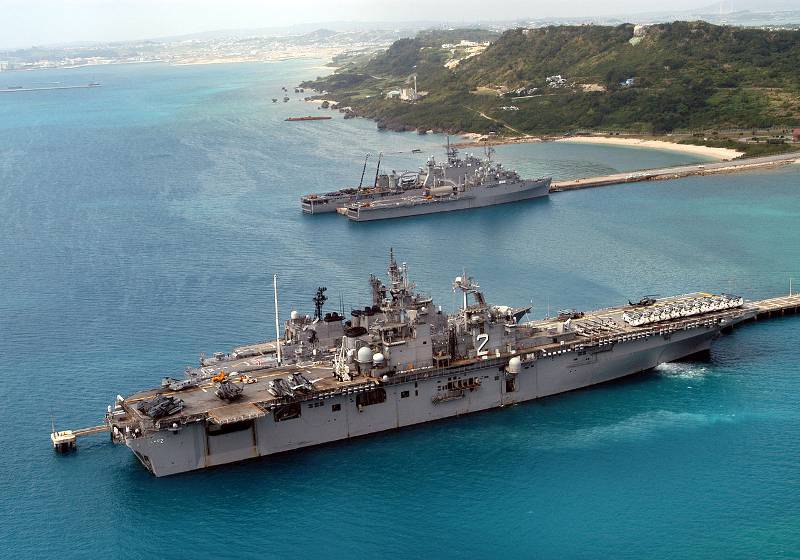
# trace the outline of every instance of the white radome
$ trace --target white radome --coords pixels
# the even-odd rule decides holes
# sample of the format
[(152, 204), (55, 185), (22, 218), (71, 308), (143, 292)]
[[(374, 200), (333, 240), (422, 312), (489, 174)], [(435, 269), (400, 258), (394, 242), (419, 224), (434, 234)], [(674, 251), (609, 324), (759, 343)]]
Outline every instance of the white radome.
[(362, 364), (367, 363), (371, 363), (373, 360), (373, 353), (371, 349), (367, 346), (363, 346), (358, 350), (357, 355), (357, 361)]

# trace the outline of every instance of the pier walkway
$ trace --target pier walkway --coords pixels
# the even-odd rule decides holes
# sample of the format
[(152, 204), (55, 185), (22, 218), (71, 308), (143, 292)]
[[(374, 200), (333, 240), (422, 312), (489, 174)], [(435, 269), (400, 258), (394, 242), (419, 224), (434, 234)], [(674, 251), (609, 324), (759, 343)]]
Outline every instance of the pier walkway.
[(50, 436), (53, 446), (55, 450), (62, 453), (75, 449), (77, 445), (76, 441), (78, 437), (86, 436), (110, 431), (110, 427), (107, 423), (101, 425), (73, 430), (57, 431), (53, 431)]
[(755, 319), (762, 319), (780, 316), (787, 314), (797, 313), (800, 308), (800, 294), (790, 295), (752, 302), (757, 309)]
[(556, 192), (606, 186), (625, 183), (673, 179), (691, 176), (719, 174), (772, 168), (795, 163), (800, 163), (800, 152), (750, 158), (736, 159), (728, 161), (695, 164), (666, 168), (635, 171), (602, 176), (560, 181), (554, 181), (551, 186), (550, 192)]

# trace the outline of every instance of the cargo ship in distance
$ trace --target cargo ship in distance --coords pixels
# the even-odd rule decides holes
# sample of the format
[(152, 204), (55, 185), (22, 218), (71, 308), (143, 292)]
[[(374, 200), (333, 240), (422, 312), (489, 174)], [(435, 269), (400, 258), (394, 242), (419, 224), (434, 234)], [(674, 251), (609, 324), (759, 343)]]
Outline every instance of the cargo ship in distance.
[(448, 144), (446, 162), (440, 163), (432, 156), (418, 172), (393, 172), (380, 175), (380, 158), (373, 186), (365, 188), (361, 186), (327, 193), (306, 195), (301, 198), (301, 207), (304, 213), (315, 214), (336, 211), (354, 221), (367, 221), (489, 206), (547, 196), (550, 188), (551, 178), (521, 179), (515, 171), (503, 169), (502, 164), (491, 162), (492, 150), (487, 151), (486, 158), (482, 159), (468, 154), (463, 158), (459, 157), (457, 149)]
[(187, 368), (183, 379), (165, 377), (160, 387), (117, 398), (106, 414), (106, 423), (114, 442), (126, 445), (153, 475), (164, 476), (245, 460), (537, 399), (595, 385), (654, 368), (660, 364), (706, 352), (722, 331), (755, 316), (755, 306), (734, 295), (699, 293), (643, 301), (591, 312), (568, 311), (544, 320), (523, 321), (530, 308), (489, 304), (476, 280), (463, 273), (453, 281), (453, 290), (461, 294), (462, 306), (449, 315), (412, 284), (406, 263), (399, 264), (390, 252), (387, 284), (370, 275), (371, 301), (362, 308), (354, 309), (348, 319), (337, 313), (322, 313), (325, 288), (318, 289), (313, 317), (293, 311), (278, 340), (252, 344), (202, 359), (199, 367)]

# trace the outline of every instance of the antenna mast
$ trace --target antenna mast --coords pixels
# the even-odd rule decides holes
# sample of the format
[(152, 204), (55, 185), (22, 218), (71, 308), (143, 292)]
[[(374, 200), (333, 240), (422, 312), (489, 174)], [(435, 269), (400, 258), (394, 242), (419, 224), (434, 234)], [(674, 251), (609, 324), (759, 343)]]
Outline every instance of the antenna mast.
[(384, 152), (380, 152), (378, 158), (377, 166), (376, 171), (374, 185), (376, 188), (377, 186), (379, 176), (381, 161), (383, 153)]
[(328, 299), (326, 295), (325, 296), (326, 287), (319, 287), (313, 300), (315, 307), (315, 319), (322, 320), (322, 309), (324, 304)]
[[(463, 295), (463, 306), (464, 324), (465, 328), (468, 328), (468, 315), (467, 311), (468, 307), (468, 295), (473, 293), (476, 298), (480, 295), (478, 291), (480, 287), (472, 278), (467, 275), (465, 269), (461, 277), (457, 277), (453, 283), (453, 292), (460, 290)], [(484, 299), (480, 296), (478, 303), (482, 304)]]
[(361, 177), (359, 185), (359, 189), (361, 189), (362, 188), (368, 159), (369, 159), (370, 155), (368, 152), (366, 155)]
[(277, 362), (280, 366), (282, 362), (279, 318), (278, 294), (277, 285), (277, 274), (273, 274), (273, 279), (274, 299), (275, 315), (276, 341)]

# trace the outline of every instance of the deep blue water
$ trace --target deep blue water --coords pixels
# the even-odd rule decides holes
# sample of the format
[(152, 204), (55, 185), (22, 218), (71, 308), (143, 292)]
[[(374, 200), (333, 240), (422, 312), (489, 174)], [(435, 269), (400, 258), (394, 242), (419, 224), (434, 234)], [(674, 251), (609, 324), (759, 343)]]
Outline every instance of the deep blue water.
[[(100, 89), (4, 94), (0, 99), (0, 350), (5, 365), (0, 421), (0, 557), (209, 557), (226, 558), (325, 557), (746, 558), (800, 557), (800, 369), (797, 359), (800, 320), (792, 318), (749, 325), (718, 341), (708, 362), (664, 365), (651, 374), (543, 401), (188, 475), (162, 479), (152, 478), (125, 448), (111, 446), (102, 436), (80, 442), (78, 453), (57, 457), (48, 446), (51, 414), (62, 429), (96, 424), (115, 396), (155, 384), (207, 352), (273, 336), (271, 275), (279, 273), (284, 318), (292, 307), (308, 311), (315, 287), (327, 285), (331, 299), (359, 305), (368, 295), (368, 273), (383, 273), (390, 245), (409, 264), (414, 280), (448, 309), (455, 305), (449, 283), (466, 267), (495, 303), (534, 304), (536, 317), (557, 308), (606, 306), (647, 293), (725, 290), (756, 298), (786, 292), (790, 276), (800, 280), (800, 169), (630, 185), (557, 194), (549, 200), (381, 223), (352, 224), (338, 216), (302, 216), (296, 200), (301, 194), (359, 182), (364, 152), (424, 152), (386, 155), (387, 168), (418, 166), (428, 154), (441, 154), (442, 137), (377, 132), (373, 123), (363, 120), (285, 123), (283, 118), (319, 111), (297, 100), (272, 105), (281, 88), (323, 72), (308, 60), (267, 65), (123, 66), (0, 75), (0, 86), (100, 81)], [(526, 175), (553, 174), (557, 179), (699, 160), (675, 153), (602, 146), (542, 144), (498, 148), (497, 158)]]

